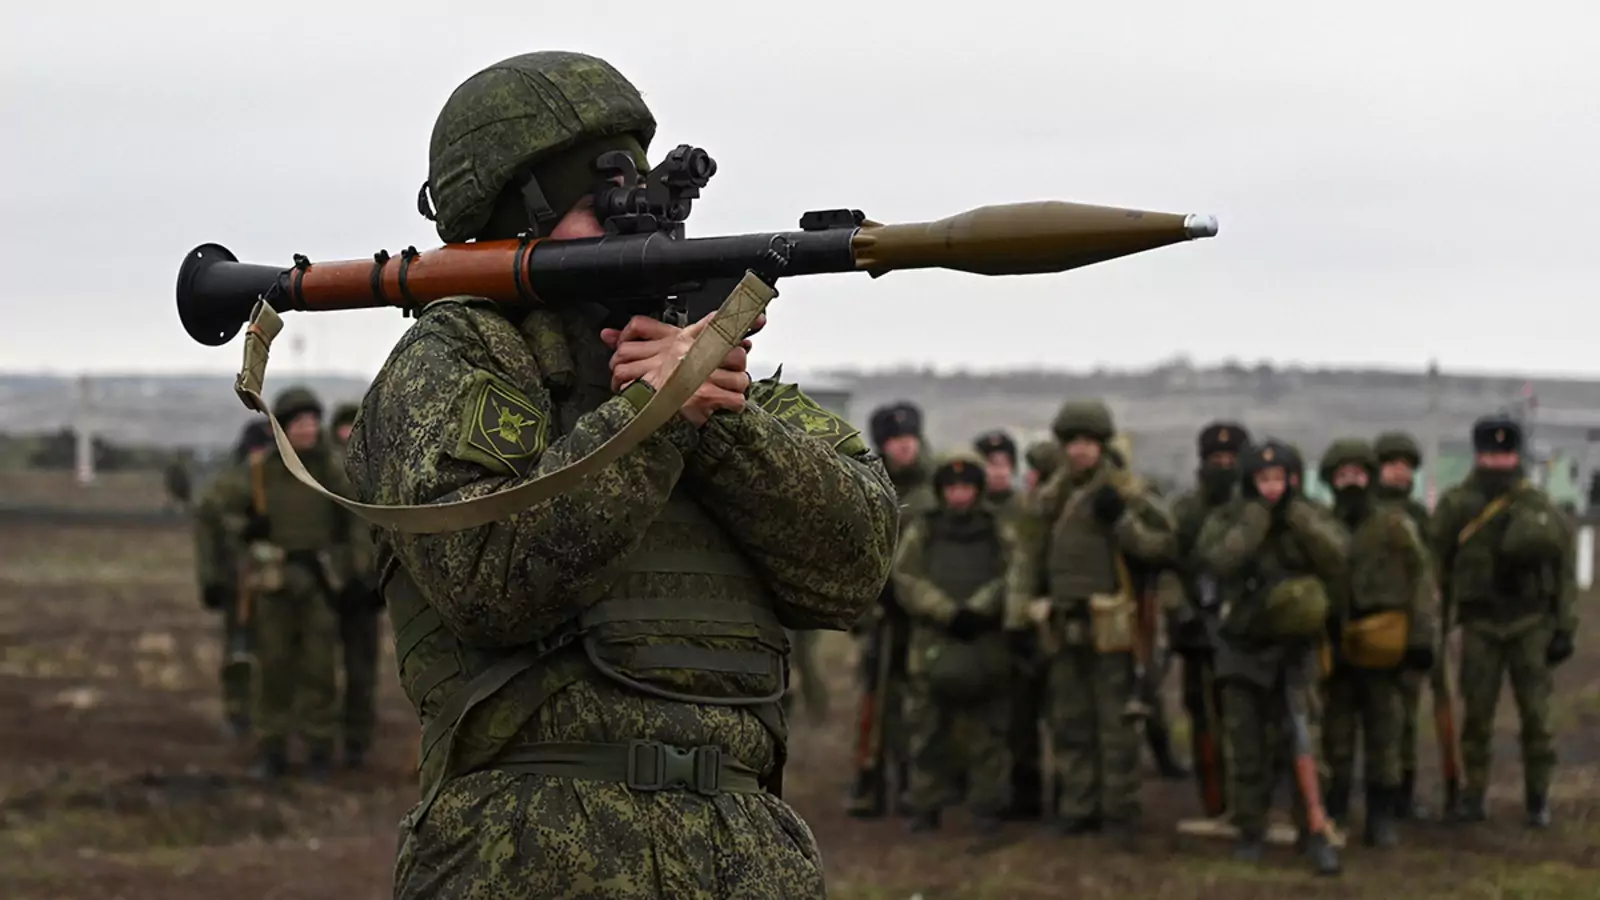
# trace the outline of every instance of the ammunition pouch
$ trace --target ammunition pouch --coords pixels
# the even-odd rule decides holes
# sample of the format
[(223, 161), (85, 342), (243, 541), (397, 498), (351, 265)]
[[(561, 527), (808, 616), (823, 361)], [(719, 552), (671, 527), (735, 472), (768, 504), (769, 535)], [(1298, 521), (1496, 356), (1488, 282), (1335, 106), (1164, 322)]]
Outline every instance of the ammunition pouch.
[(1353, 668), (1373, 670), (1387, 670), (1399, 667), (1405, 655), (1409, 633), (1410, 617), (1402, 611), (1387, 611), (1370, 615), (1344, 623), (1341, 634), (1341, 658)]
[(280, 591), (285, 587), (285, 568), (289, 557), (281, 547), (266, 541), (253, 541), (248, 544), (241, 566), (241, 588), (252, 594), (265, 594)]
[(1096, 594), (1089, 598), (1090, 622), (1090, 631), (1095, 652), (1102, 654), (1132, 653), (1137, 637), (1136, 609), (1131, 597), (1125, 591), (1114, 594)]

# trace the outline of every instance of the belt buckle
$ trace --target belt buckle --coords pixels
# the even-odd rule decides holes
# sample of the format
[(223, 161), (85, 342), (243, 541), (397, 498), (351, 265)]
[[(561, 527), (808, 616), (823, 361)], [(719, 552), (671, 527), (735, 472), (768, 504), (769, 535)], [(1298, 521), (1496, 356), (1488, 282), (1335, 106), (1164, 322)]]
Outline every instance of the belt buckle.
[(635, 740), (629, 742), (626, 766), (626, 785), (630, 790), (651, 791), (658, 791), (667, 787), (665, 745), (653, 741)]
[(697, 748), (692, 752), (694, 771), (694, 790), (703, 795), (713, 795), (721, 792), (720, 778), (722, 771), (722, 751), (718, 746), (705, 745)]
[(688, 789), (704, 795), (713, 795), (721, 792), (722, 750), (718, 747), (709, 745), (688, 749), (653, 741), (636, 740), (628, 743), (627, 786), (632, 790), (650, 791)]

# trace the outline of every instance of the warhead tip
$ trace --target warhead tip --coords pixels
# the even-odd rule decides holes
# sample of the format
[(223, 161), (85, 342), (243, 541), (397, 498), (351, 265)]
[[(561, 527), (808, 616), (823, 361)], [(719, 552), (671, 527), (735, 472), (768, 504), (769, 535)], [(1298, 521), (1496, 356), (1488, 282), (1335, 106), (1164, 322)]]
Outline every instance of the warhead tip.
[(1192, 239), (1216, 236), (1218, 232), (1218, 222), (1215, 216), (1207, 214), (1188, 214), (1184, 220), (1184, 229), (1188, 238)]

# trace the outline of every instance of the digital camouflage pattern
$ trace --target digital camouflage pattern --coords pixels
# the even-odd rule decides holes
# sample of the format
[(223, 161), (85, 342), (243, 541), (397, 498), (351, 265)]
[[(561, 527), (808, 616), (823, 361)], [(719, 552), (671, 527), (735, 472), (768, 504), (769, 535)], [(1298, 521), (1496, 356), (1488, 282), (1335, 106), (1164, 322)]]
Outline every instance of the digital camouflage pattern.
[[(1327, 582), (1338, 582), (1347, 576), (1348, 537), (1339, 523), (1300, 496), (1289, 493), (1279, 504), (1288, 504), (1279, 513), (1258, 497), (1242, 497), (1213, 512), (1203, 524), (1196, 546), (1201, 566), (1217, 578), (1221, 604), (1217, 672), (1223, 704), (1229, 807), (1233, 823), (1248, 840), (1264, 834), (1272, 790), (1292, 758), (1284, 723), (1288, 708), (1280, 686), (1285, 666), (1301, 664), (1308, 648), (1275, 640), (1263, 624), (1266, 598), (1272, 586), (1294, 577), (1313, 576)], [(1303, 814), (1302, 799), (1295, 793), (1297, 819)]]
[(1508, 675), (1521, 722), (1521, 744), (1525, 785), (1530, 801), (1544, 799), (1557, 760), (1548, 716), (1552, 682), (1547, 656), (1553, 635), (1576, 633), (1575, 539), (1570, 523), (1545, 493), (1519, 477), (1505, 484), (1501, 475), (1477, 470), (1440, 497), (1433, 516), (1432, 542), (1448, 607), (1463, 629), (1460, 683), (1464, 714), (1460, 738), (1465, 780), (1463, 802), (1468, 809), (1481, 809), (1489, 775), (1494, 716), (1502, 686)]
[[(251, 633), (255, 640), (259, 682), (254, 719), (259, 750), (264, 757), (283, 758), (289, 738), (298, 731), (313, 757), (329, 757), (339, 729), (336, 663), (338, 632), (333, 603), (352, 574), (351, 536), (357, 527), (352, 515), (296, 480), (274, 449), (259, 462), (266, 510), (264, 518), (229, 534), (231, 557), (239, 560), (246, 552), (249, 539), (262, 540), (282, 550), (288, 558), (283, 567), (283, 589), (254, 596), (250, 599)], [(248, 463), (218, 483), (217, 507), (247, 522), (254, 517), (253, 476)], [(322, 440), (316, 449), (299, 454), (304, 463), (331, 491), (348, 496), (351, 488), (342, 472), (334, 466), (328, 442)], [(288, 391), (275, 405), (291, 415), (307, 407), (303, 397)]]
[[(785, 384), (758, 382), (743, 413), (718, 413), (700, 430), (679, 418), (572, 489), (503, 521), (452, 534), (381, 534), (379, 560), (414, 582), (426, 602), (401, 610), (387, 590), (403, 684), (426, 724), (472, 672), (570, 628), (577, 617), (620, 596), (680, 598), (683, 605), (724, 599), (729, 607), (770, 611), (784, 628), (846, 630), (876, 596), (889, 574), (897, 519), (893, 488), (856, 433)], [(402, 836), (396, 872), (396, 897), (597, 898), (821, 897), (824, 893), (816, 842), (802, 821), (777, 797), (761, 792), (635, 791), (618, 782), (510, 772), (493, 762), (509, 745), (535, 743), (657, 741), (678, 747), (714, 746), (750, 772), (773, 775), (782, 738), (750, 707), (677, 702), (649, 695), (600, 673), (578, 646), (554, 651), (480, 703), (457, 730), (447, 772), (442, 753), (424, 757), (423, 784), (443, 779), (431, 811)], [(350, 445), (350, 470), (362, 501), (391, 504), (441, 502), (483, 495), (555, 470), (590, 452), (624, 426), (643, 399), (609, 392), (609, 351), (597, 338), (604, 311), (593, 307), (533, 312), (519, 329), (490, 303), (442, 301), (428, 307), (395, 349), (369, 391)], [(697, 646), (678, 637), (686, 622), (631, 622), (633, 651)], [(695, 671), (639, 672), (669, 690), (712, 690)], [(752, 633), (698, 645), (753, 653), (764, 647)], [(741, 574), (693, 571), (696, 558), (734, 571), (734, 558), (748, 561)]]
[[(336, 602), (343, 675), (342, 730), (348, 762), (358, 764), (373, 743), (377, 722), (377, 700), (381, 599), (376, 586), (376, 573), (370, 570), (373, 550), (370, 526), (360, 521), (353, 521), (350, 536), (352, 562), (349, 585)], [(333, 455), (333, 468), (342, 473), (346, 470), (345, 445), (336, 438), (338, 425), (353, 423), (359, 407), (343, 405), (337, 409), (330, 423), (330, 451)], [(357, 559), (369, 568), (355, 572)]]
[[(636, 138), (641, 151), (647, 150), (656, 129), (655, 120), (635, 87), (611, 65), (592, 56), (566, 51), (543, 51), (511, 57), (482, 70), (461, 84), (451, 95), (438, 117), (430, 140), (428, 189), (436, 206), (434, 217), (440, 239), (450, 244), (475, 237), (491, 216), (495, 203), (514, 178), (531, 163), (588, 141), (623, 135)], [(564, 213), (570, 202), (554, 214)]]
[[(1064, 465), (1041, 490), (1036, 508), (1019, 528), (1019, 545), (1008, 574), (1009, 605), (1023, 611), (1043, 592), (1051, 607), (1049, 622), (1043, 625), (1049, 645), (1046, 681), (1045, 718), (1052, 745), (1057, 777), (1057, 814), (1068, 828), (1102, 820), (1115, 828), (1131, 828), (1140, 817), (1139, 786), (1140, 737), (1136, 724), (1122, 715), (1136, 689), (1132, 653), (1097, 654), (1089, 631), (1089, 597), (1132, 588), (1121, 584), (1115, 560), (1119, 555), (1130, 565), (1169, 566), (1175, 546), (1171, 518), (1138, 479), (1102, 460), (1092, 468), (1075, 473)], [(1068, 405), (1055, 423), (1059, 437), (1085, 424), (1100, 426), (1097, 416), (1078, 414), (1095, 405)], [(1109, 485), (1121, 499), (1122, 510), (1110, 524), (1100, 521), (1094, 497)]]
[[(1358, 735), (1364, 761), (1369, 836), (1386, 827), (1400, 806), (1403, 775), (1401, 748), (1406, 716), (1404, 680), (1409, 673), (1404, 664), (1387, 669), (1358, 668), (1335, 649), (1333, 670), (1326, 683), (1322, 725), (1324, 757), (1329, 770), (1328, 809), (1337, 818), (1345, 817), (1354, 776)], [(1335, 507), (1351, 530), (1348, 578), (1336, 592), (1336, 620), (1343, 625), (1371, 615), (1397, 611), (1407, 615), (1406, 646), (1433, 656), (1438, 640), (1435, 588), (1431, 557), (1424, 539), (1403, 504), (1383, 499), (1370, 487), (1357, 494), (1339, 495)]]
[[(910, 622), (905, 709), (911, 767), (909, 799), (911, 809), (926, 815), (961, 800), (963, 781), (978, 816), (997, 817), (1008, 804), (1011, 761), (1006, 739), (1009, 716), (1007, 693), (1010, 660), (1003, 632), (1006, 565), (1016, 537), (1007, 519), (980, 504), (977, 509), (957, 511), (942, 506), (915, 516), (899, 541), (893, 577), (898, 599)], [(989, 624), (980, 635), (953, 635), (952, 622), (962, 609), (983, 617)], [(961, 696), (951, 696), (934, 676), (937, 670), (967, 686)], [(981, 471), (981, 460), (964, 454), (956, 458)]]
[[(1405, 711), (1400, 747), (1403, 789), (1406, 796), (1405, 804), (1409, 805), (1418, 765), (1418, 745), (1421, 701), (1425, 684), (1430, 688), (1435, 702), (1443, 702), (1451, 696), (1447, 682), (1448, 672), (1442, 651), (1447, 636), (1453, 628), (1453, 621), (1441, 591), (1437, 599), (1437, 623), (1441, 652), (1435, 666), (1425, 676), (1409, 675), (1402, 678), (1402, 688)], [(1401, 505), (1424, 537), (1437, 593), (1439, 589), (1439, 578), (1433, 550), (1431, 516), (1426, 507), (1411, 497), (1411, 488), (1392, 488), (1379, 484), (1375, 490), (1379, 501)], [(1380, 459), (1384, 458), (1382, 436), (1375, 445)]]

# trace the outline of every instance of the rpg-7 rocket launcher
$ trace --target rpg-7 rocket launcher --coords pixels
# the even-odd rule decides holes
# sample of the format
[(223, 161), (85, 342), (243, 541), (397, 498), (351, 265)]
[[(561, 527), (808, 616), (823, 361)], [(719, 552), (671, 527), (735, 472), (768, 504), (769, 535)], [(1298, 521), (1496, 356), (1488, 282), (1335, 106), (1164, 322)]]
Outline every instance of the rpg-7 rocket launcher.
[(986, 206), (931, 222), (885, 225), (870, 221), (859, 210), (837, 209), (804, 213), (797, 231), (689, 238), (683, 232), (693, 201), (717, 169), (704, 149), (680, 145), (641, 180), (628, 153), (606, 153), (595, 161), (602, 180), (593, 195), (595, 213), (608, 232), (598, 239), (556, 240), (525, 237), (445, 245), (425, 252), (409, 246), (395, 256), (381, 250), (370, 259), (315, 262), (297, 254), (291, 268), (242, 263), (227, 249), (211, 242), (192, 249), (180, 268), (177, 285), (178, 314), (189, 335), (202, 344), (220, 346), (236, 335), (259, 299), (277, 310), (338, 310), (394, 306), (410, 316), (429, 302), (449, 295), (474, 295), (512, 306), (598, 301), (610, 306), (614, 323), (640, 313), (682, 325), (715, 311), (746, 271), (761, 273), (766, 261), (777, 259), (780, 265), (766, 277), (864, 271), (875, 277), (897, 269), (942, 268), (984, 275), (1016, 275), (1064, 271), (1217, 233), (1215, 218), (1049, 201)]

